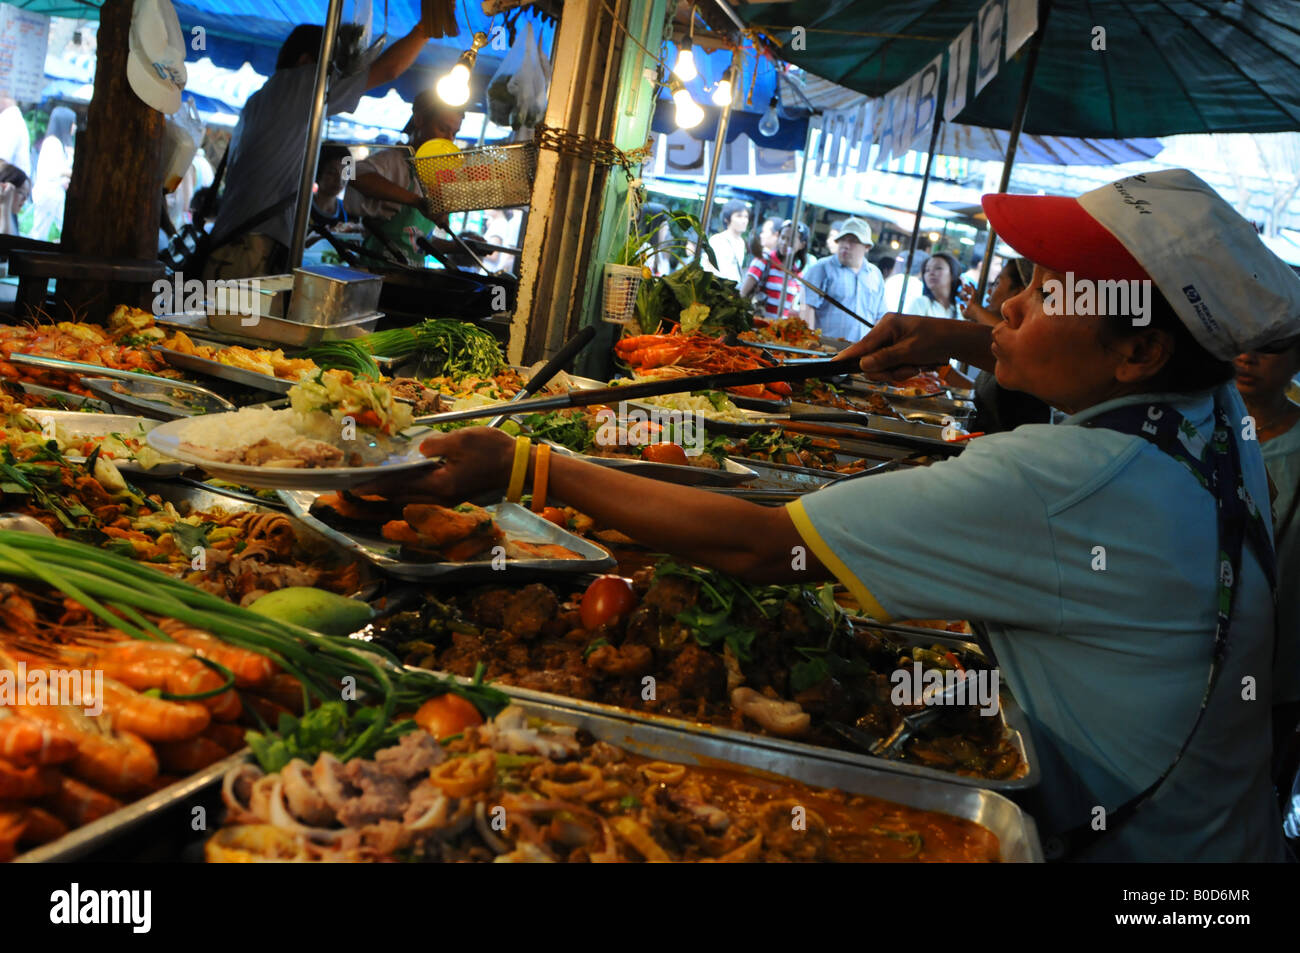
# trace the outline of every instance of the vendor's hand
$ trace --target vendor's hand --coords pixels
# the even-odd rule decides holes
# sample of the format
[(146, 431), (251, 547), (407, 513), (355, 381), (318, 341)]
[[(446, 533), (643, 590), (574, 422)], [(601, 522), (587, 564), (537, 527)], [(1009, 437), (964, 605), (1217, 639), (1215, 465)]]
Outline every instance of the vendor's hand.
[(419, 447), (422, 454), (444, 458), (444, 463), (434, 468), (418, 470), (415, 478), (409, 473), (376, 480), (357, 488), (358, 493), (380, 495), (390, 500), (401, 502), (429, 502), (454, 505), (487, 491), (506, 488), (513, 466), (515, 439), (500, 430), (484, 427), (473, 427), (426, 437)]
[(879, 380), (905, 380), (927, 367), (946, 364), (950, 356), (942, 336), (943, 326), (950, 323), (949, 319), (932, 318), (894, 313), (888, 313), (880, 319), (872, 330), (861, 340), (837, 354), (836, 358), (861, 357), (860, 366), (864, 374)]

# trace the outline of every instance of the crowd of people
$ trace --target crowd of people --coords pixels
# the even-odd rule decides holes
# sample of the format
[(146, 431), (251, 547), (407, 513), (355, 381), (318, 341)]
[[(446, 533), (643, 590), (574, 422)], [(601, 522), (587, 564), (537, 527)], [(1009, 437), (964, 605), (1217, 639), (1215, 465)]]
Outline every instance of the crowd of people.
[[(71, 178), (77, 114), (67, 106), (56, 106), (49, 112), (44, 134), (33, 144), (27, 119), (19, 105), (11, 96), (0, 94), (0, 234), (21, 235), (43, 241), (58, 241), (62, 231), (66, 193)], [(20, 221), (30, 204), (30, 224), (24, 229)]]

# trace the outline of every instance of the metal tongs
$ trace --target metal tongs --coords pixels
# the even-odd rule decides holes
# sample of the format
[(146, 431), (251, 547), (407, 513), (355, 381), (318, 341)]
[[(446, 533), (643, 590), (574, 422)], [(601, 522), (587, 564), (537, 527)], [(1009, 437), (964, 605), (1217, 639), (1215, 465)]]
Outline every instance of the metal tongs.
[[(9, 361), (15, 364), (72, 374), (84, 379), (109, 378), (132, 383), (138, 386), (159, 388), (164, 395), (168, 390), (189, 394), (203, 407), (231, 411), (236, 409), (235, 405), (209, 389), (187, 382), (150, 374), (127, 371), (96, 365), (22, 353), (15, 353), (9, 356)], [(101, 387), (90, 388), (102, 397), (115, 396)], [(184, 410), (176, 409), (172, 417), (189, 416)], [(159, 397), (153, 396), (151, 400), (157, 401)]]
[(920, 711), (904, 716), (891, 733), (885, 737), (875, 738), (868, 732), (843, 722), (827, 721), (826, 726), (855, 747), (877, 757), (888, 759), (901, 758), (903, 746), (925, 727), (939, 718), (943, 710), (953, 705), (957, 685), (955, 681), (941, 692), (922, 693), (926, 707)]

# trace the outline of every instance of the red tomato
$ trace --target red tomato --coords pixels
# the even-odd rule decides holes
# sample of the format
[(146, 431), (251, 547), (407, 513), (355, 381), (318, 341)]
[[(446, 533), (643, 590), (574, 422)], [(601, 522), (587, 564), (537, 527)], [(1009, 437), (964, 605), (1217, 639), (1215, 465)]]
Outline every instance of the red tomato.
[(428, 700), (419, 708), (414, 717), (417, 725), (439, 740), (461, 733), (467, 726), (483, 724), (483, 717), (471, 702), (461, 696), (451, 693), (447, 693)]
[(367, 409), (355, 414), (354, 419), (357, 425), (362, 426), (377, 427), (381, 425), (381, 420), (377, 412), (371, 409)]
[(673, 443), (653, 443), (642, 447), (642, 458), (652, 462), (685, 466), (689, 465), (684, 449), (680, 445)]
[(637, 599), (630, 583), (625, 578), (615, 575), (602, 575), (592, 582), (581, 598), (580, 613), (584, 629), (593, 630), (599, 626), (613, 621), (631, 611), (637, 603)]
[(545, 519), (563, 528), (567, 528), (568, 522), (567, 516), (561, 508), (548, 506), (543, 508), (540, 515)]

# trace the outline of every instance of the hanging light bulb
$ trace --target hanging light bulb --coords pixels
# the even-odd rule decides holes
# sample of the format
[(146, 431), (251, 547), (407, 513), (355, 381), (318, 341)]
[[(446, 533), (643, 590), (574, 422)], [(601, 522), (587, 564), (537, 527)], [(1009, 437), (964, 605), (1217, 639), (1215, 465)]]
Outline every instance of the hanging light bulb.
[(449, 72), (443, 75), (436, 83), (435, 90), (441, 100), (451, 106), (461, 106), (467, 104), (470, 94), (470, 87), (469, 83), (478, 52), (488, 41), (487, 34), (477, 31), (473, 37), (471, 49), (463, 52)]
[(731, 66), (726, 71), (714, 90), (712, 96), (712, 100), (715, 105), (724, 108), (731, 104), (734, 94), (734, 85), (735, 67)]
[(689, 82), (695, 79), (699, 74), (693, 53), (693, 41), (690, 36), (686, 36), (683, 40), (676, 59), (673, 71), (682, 81)]
[(779, 104), (777, 95), (772, 95), (768, 107), (760, 119), (758, 126), (759, 133), (769, 138), (775, 135), (779, 130), (779, 118), (777, 110)]
[(691, 97), (689, 92), (675, 76), (669, 76), (669, 89), (675, 105), (675, 121), (679, 128), (688, 129), (698, 125), (704, 118), (704, 110)]

